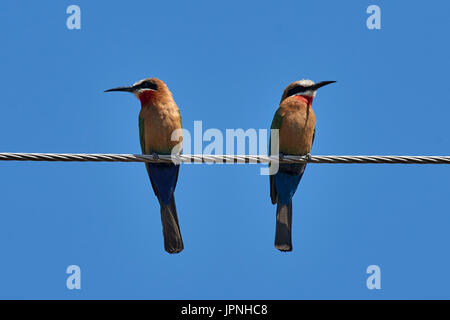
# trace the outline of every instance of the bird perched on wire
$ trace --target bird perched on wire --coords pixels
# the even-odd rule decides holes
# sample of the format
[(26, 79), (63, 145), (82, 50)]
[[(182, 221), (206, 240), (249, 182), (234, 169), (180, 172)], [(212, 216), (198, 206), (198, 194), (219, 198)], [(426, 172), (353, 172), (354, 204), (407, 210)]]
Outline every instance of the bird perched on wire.
[[(300, 80), (292, 83), (287, 86), (283, 93), (279, 107), (275, 114), (271, 125), (271, 129), (278, 129), (279, 141), (273, 141), (271, 136), (271, 143), (278, 143), (281, 158), (285, 155), (310, 155), (311, 148), (314, 140), (316, 119), (312, 107), (312, 103), (316, 94), (316, 90), (335, 81), (324, 81), (316, 84), (310, 80)], [(292, 198), (297, 188), (306, 167), (306, 163), (280, 163), (278, 170), (275, 174), (270, 175), (270, 193), (272, 204), (277, 204), (275, 246), (279, 251), (292, 251), (292, 242), (291, 238), (292, 224)]]
[[(120, 91), (133, 93), (140, 101), (141, 105), (141, 109), (139, 115), (139, 127), (140, 143), (143, 154), (152, 154), (155, 158), (159, 154), (172, 154), (173, 148), (181, 146), (181, 132), (178, 136), (180, 139), (177, 141), (172, 141), (172, 133), (177, 129), (181, 130), (181, 115), (169, 89), (164, 82), (156, 78), (149, 78), (137, 82), (131, 86), (127, 87), (120, 87), (107, 90), (104, 92)], [(179, 170), (179, 164), (171, 163), (153, 163), (145, 162), (146, 166), (153, 190), (159, 201), (165, 249), (168, 253), (177, 253), (183, 250), (183, 243), (180, 230), (174, 196), (174, 193), (177, 182)]]

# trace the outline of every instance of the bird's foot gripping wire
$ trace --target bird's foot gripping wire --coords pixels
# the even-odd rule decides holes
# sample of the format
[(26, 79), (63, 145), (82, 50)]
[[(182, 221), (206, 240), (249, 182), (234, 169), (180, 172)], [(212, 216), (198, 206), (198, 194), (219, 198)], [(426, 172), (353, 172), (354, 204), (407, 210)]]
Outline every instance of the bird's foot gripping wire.
[(282, 161), (284, 160), (285, 156), (285, 154), (281, 152), (279, 154), (279, 160)]
[(306, 162), (310, 162), (311, 160), (311, 155), (312, 154), (308, 153), (304, 156)]
[(160, 159), (158, 154), (156, 152), (152, 152), (151, 155), (154, 160), (159, 160)]

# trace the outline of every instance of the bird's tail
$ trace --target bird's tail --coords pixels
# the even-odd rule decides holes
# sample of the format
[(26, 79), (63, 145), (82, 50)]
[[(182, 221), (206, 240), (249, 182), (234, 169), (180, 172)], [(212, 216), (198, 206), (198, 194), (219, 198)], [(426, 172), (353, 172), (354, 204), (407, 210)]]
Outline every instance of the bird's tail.
[(276, 223), (275, 248), (281, 251), (292, 251), (292, 242), (291, 238), (292, 222), (292, 200), (290, 200), (289, 204), (285, 204), (279, 201), (277, 202)]
[(177, 253), (181, 252), (184, 248), (179, 225), (178, 220), (177, 213), (174, 196), (172, 194), (172, 198), (169, 204), (165, 204), (161, 202), (161, 219), (162, 223), (164, 240), (164, 244), (165, 250), (169, 253)]

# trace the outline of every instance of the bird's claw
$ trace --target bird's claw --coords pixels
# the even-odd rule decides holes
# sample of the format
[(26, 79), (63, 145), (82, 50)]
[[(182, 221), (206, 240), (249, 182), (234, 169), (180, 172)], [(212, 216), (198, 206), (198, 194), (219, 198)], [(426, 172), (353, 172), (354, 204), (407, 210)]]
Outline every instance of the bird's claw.
[(151, 155), (152, 156), (154, 160), (159, 160), (159, 156), (156, 152), (152, 152)]
[(306, 162), (310, 162), (311, 160), (311, 155), (312, 154), (308, 153), (304, 156), (306, 161)]
[(285, 154), (281, 152), (279, 154), (279, 160), (283, 161), (285, 157)]

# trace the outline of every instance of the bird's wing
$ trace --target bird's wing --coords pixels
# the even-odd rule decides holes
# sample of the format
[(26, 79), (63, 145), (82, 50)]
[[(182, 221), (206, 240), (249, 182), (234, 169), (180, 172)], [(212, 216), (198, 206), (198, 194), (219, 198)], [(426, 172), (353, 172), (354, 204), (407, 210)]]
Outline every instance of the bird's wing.
[(277, 193), (275, 187), (274, 175), (270, 175), (269, 177), (270, 181), (270, 195), (272, 204), (275, 204), (277, 201)]
[[(270, 195), (272, 203), (274, 205), (277, 201), (277, 194), (275, 186), (274, 178), (274, 174), (269, 176), (270, 182)], [(282, 118), (280, 110), (278, 108), (275, 114), (271, 125), (271, 129), (279, 129), (281, 128)], [(269, 155), (271, 155), (271, 138), (270, 136), (269, 143)]]
[[(145, 149), (146, 149), (145, 146), (144, 121), (142, 117), (139, 117), (139, 130), (140, 142), (142, 154), (148, 154)], [(149, 167), (148, 162), (145, 162), (145, 166), (149, 177), (151, 182), (152, 187), (155, 194), (158, 198), (159, 200), (159, 197), (157, 189), (151, 177)]]
[[(281, 128), (282, 118), (280, 109), (277, 109), (277, 110), (272, 121), (271, 125), (271, 129), (279, 129)], [(271, 143), (271, 138), (270, 136), (269, 145), (269, 155), (271, 155), (271, 147), (270, 149)]]
[(140, 143), (142, 154), (145, 154), (145, 142), (144, 137), (145, 139), (144, 130), (144, 121), (142, 117), (139, 117), (139, 129)]
[[(175, 174), (173, 185), (173, 191), (174, 191), (177, 183), (179, 171), (179, 165), (175, 165), (171, 163), (166, 164), (159, 164), (160, 169), (167, 173), (167, 178), (171, 175)], [(146, 150), (145, 138), (145, 134), (144, 129), (145, 131), (144, 121), (142, 117), (139, 117), (139, 132), (141, 149), (143, 154), (148, 154), (151, 152), (148, 150)], [(153, 190), (159, 201), (161, 201), (160, 192), (159, 194), (158, 189), (154, 181), (150, 172), (149, 162), (145, 163), (148, 175), (150, 179)], [(169, 167), (172, 168), (173, 169), (169, 169)], [(154, 166), (157, 167), (159, 166)]]
[(182, 128), (182, 118), (181, 113), (178, 107), (177, 110), (179, 115), (180, 121), (180, 128)]

